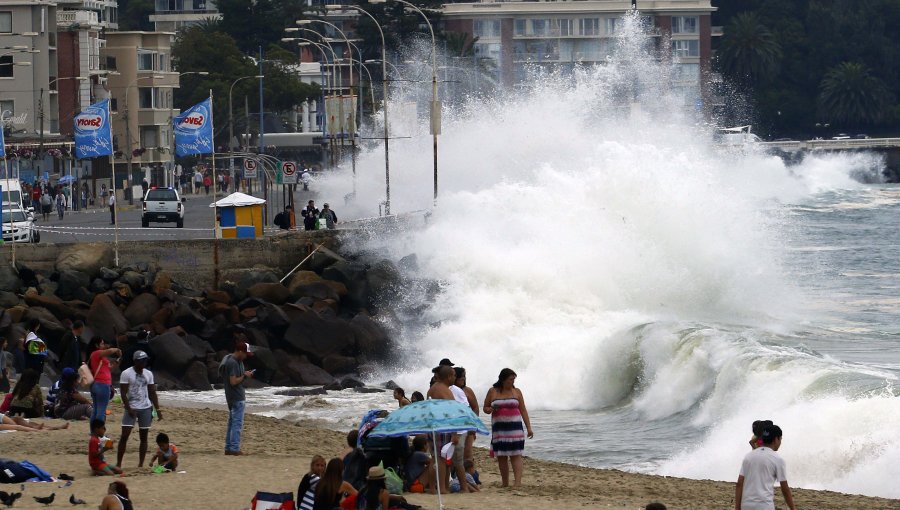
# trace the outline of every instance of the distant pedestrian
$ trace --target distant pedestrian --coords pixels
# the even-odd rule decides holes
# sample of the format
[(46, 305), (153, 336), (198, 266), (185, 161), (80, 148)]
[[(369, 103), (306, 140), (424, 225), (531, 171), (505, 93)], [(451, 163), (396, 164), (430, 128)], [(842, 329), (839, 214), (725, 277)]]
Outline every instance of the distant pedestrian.
[(101, 186), (99, 194), (101, 207), (107, 207), (107, 205), (109, 194), (106, 184), (101, 184)]
[(199, 194), (200, 189), (203, 184), (204, 179), (202, 174), (199, 169), (196, 169), (193, 175), (194, 189), (194, 194)]
[(309, 200), (306, 208), (301, 211), (301, 215), (304, 219), (304, 230), (315, 230), (319, 215), (320, 211), (316, 208), (313, 200)]
[(336, 214), (330, 207), (328, 203), (325, 203), (322, 210), (318, 217), (325, 220), (325, 225), (327, 229), (336, 229), (335, 225), (339, 222), (338, 221)]
[(81, 206), (82, 210), (86, 209), (88, 204), (88, 196), (89, 192), (86, 183), (84, 183), (81, 190), (80, 195)]
[(81, 364), (86, 361), (86, 356), (82, 343), (83, 339), (84, 323), (80, 320), (75, 320), (72, 324), (71, 328), (62, 338), (60, 343), (61, 347), (60, 364), (60, 368), (71, 368), (77, 371)]
[(46, 192), (41, 195), (40, 202), (42, 215), (44, 220), (48, 222), (52, 207), (53, 201), (49, 192)]
[(210, 176), (208, 174), (203, 177), (203, 181), (202, 182), (205, 189), (206, 194), (209, 195), (210, 188), (212, 184), (212, 180)]
[(308, 192), (309, 188), (309, 184), (311, 181), (311, 175), (308, 170), (309, 169), (304, 169), (302, 173), (301, 174), (300, 179), (303, 185), (303, 190)]
[(38, 334), (41, 327), (40, 319), (34, 318), (29, 321), (29, 328), (24, 340), (25, 358), (25, 369), (31, 368), (35, 370), (39, 375), (43, 373), (44, 365), (46, 361), (48, 354), (46, 343)]
[(116, 222), (116, 213), (115, 209), (116, 203), (116, 197), (114, 192), (109, 198), (109, 208), (111, 221), (110, 224), (114, 225)]
[(760, 435), (763, 445), (746, 454), (742, 463), (740, 473), (735, 489), (735, 510), (774, 510), (774, 484), (779, 483), (786, 504), (790, 510), (795, 510), (795, 506), (790, 488), (787, 481), (785, 461), (776, 453), (782, 442), (782, 430), (776, 425), (766, 425)]

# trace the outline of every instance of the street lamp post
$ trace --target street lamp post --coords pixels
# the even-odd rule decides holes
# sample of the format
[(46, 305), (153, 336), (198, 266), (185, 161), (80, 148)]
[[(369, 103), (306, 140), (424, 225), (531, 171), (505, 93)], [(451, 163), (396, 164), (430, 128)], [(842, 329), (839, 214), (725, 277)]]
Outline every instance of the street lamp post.
[[(322, 84), (321, 91), (321, 103), (319, 108), (321, 108), (322, 118), (321, 130), (324, 138), (326, 133), (327, 117), (325, 110), (325, 97), (327, 89), (331, 89), (333, 94), (335, 87), (333, 82), (334, 74), (334, 65), (332, 65), (332, 82), (328, 81), (328, 75), (325, 71), (325, 65), (328, 61), (328, 57), (324, 50), (326, 46), (330, 51), (332, 55), (332, 62), (336, 61), (336, 54), (329, 43), (321, 44), (306, 38), (298, 37), (282, 38), (283, 42), (299, 41), (300, 46), (315, 45), (322, 55), (322, 61), (320, 64), (320, 71)], [(332, 165), (334, 163), (334, 145), (333, 140), (328, 139), (331, 146)], [(312, 30), (295, 28), (287, 28), (285, 32), (292, 32), (300, 30), (309, 31), (318, 34)]]
[[(173, 123), (175, 115), (174, 90), (172, 92), (171, 116), (170, 116), (168, 129), (172, 131), (172, 138), (169, 149), (171, 150), (171, 169), (165, 173), (163, 185), (165, 186), (169, 186), (169, 178), (172, 177), (174, 186), (174, 174), (176, 165), (175, 160), (175, 151), (174, 128)], [(180, 77), (188, 75), (197, 75), (206, 76), (210, 73), (206, 71), (189, 71), (187, 72), (178, 73), (179, 81), (179, 88), (180, 86)]]
[(234, 150), (233, 137), (234, 139), (233, 128), (234, 124), (233, 117), (233, 108), (232, 104), (233, 88), (239, 81), (251, 78), (262, 79), (264, 75), (248, 75), (236, 79), (232, 83), (229, 90), (229, 138), (228, 142), (230, 158), (230, 167), (233, 172), (234, 166)]
[[(432, 102), (430, 110), (430, 130), (433, 137), (433, 157), (434, 179), (434, 193), (433, 200), (436, 207), (438, 194), (438, 136), (440, 133), (440, 122), (441, 108), (438, 98), (437, 80), (436, 51), (436, 41), (434, 31), (430, 21), (423, 11), (411, 3), (405, 0), (391, 0), (406, 5), (420, 14), (426, 22), (432, 37)], [(373, 4), (385, 3), (389, 0), (369, 0)]]

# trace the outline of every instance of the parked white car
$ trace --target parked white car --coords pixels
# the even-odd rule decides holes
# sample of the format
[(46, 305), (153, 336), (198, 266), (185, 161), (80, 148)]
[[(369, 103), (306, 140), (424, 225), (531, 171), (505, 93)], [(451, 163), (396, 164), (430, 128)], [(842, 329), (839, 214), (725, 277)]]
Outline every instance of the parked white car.
[(4, 242), (30, 243), (36, 243), (40, 241), (40, 232), (35, 228), (33, 214), (26, 211), (20, 208), (13, 208), (9, 209), (5, 208), (2, 212), (2, 235)]
[(142, 200), (142, 227), (149, 227), (149, 222), (175, 222), (178, 228), (182, 228), (185, 214), (184, 200), (175, 189), (170, 187), (164, 188), (158, 188), (154, 187), (149, 189)]

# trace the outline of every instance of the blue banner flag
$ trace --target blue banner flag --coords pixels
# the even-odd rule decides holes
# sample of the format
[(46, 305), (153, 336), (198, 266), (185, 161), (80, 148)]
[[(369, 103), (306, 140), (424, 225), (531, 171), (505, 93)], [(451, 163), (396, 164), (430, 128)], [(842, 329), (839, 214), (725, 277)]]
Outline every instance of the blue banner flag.
[(109, 99), (91, 105), (75, 116), (74, 121), (75, 154), (77, 159), (83, 159), (111, 155), (113, 152), (112, 135), (109, 106)]
[(173, 119), (173, 125), (175, 134), (176, 156), (214, 153), (211, 98), (208, 99), (191, 107)]
[(5, 142), (2, 123), (0, 123), (0, 158), (5, 158), (6, 156), (5, 146)]

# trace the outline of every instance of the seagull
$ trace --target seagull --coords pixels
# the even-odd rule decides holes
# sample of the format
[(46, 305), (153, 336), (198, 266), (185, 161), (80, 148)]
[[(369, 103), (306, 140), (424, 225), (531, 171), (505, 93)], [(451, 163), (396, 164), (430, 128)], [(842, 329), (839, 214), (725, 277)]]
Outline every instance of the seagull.
[(55, 497), (55, 493), (51, 493), (51, 495), (47, 497), (40, 497), (34, 496), (33, 498), (36, 502), (46, 505), (44, 506), (48, 506), (53, 503)]
[(72, 494), (71, 496), (70, 494), (69, 502), (73, 505), (84, 505), (87, 503), (83, 500), (79, 499), (76, 498), (74, 494)]

